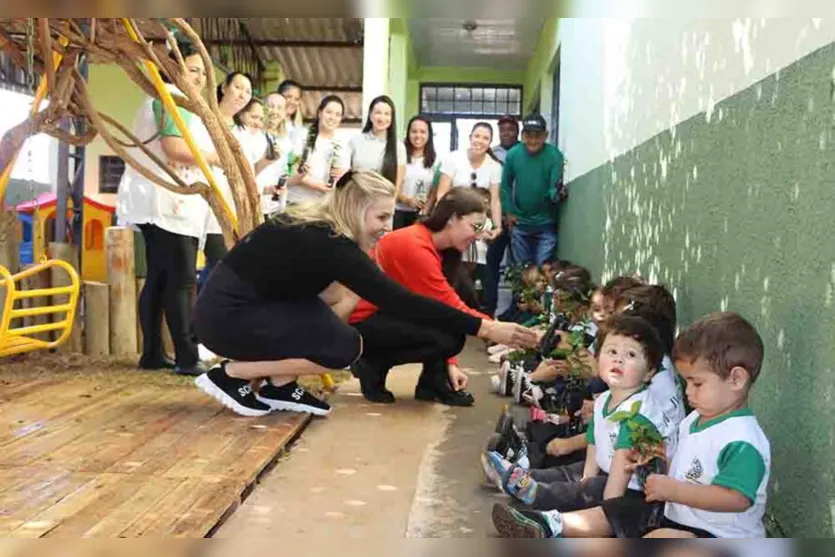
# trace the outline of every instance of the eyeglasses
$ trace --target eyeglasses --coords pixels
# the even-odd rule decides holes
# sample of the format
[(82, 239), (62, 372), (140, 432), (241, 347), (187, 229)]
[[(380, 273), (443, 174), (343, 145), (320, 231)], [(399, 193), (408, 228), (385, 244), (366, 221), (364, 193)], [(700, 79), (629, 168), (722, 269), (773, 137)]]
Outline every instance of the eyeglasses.
[(476, 172), (472, 172), (470, 177), (471, 183), (470, 187), (475, 190), (478, 186), (477, 182), (478, 176)]
[(482, 222), (478, 222), (468, 221), (468, 223), (472, 229), (474, 233), (480, 233), (484, 231), (486, 226), (486, 221)]

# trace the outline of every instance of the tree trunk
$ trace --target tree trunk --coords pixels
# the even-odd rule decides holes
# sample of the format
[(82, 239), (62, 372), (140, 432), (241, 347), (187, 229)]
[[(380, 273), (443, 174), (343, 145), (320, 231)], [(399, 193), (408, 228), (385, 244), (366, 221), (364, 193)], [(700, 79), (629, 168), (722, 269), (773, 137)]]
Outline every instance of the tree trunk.
[(108, 283), (110, 287), (110, 351), (112, 355), (127, 358), (135, 358), (137, 354), (137, 337), (136, 326), (137, 322), (136, 289), (133, 238), (132, 230), (125, 227), (108, 227), (106, 231), (106, 253), (108, 273)]
[(84, 324), (85, 354), (91, 356), (110, 356), (110, 311), (109, 288), (108, 284), (95, 282), (84, 282), (84, 299), (85, 303)]

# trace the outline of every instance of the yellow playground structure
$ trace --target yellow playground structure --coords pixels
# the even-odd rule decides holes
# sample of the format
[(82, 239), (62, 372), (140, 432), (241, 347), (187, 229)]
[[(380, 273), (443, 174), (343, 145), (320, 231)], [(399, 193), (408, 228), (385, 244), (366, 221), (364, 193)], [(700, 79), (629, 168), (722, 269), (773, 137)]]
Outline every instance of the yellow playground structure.
[[(79, 295), (79, 278), (77, 272), (70, 264), (60, 260), (51, 260), (13, 275), (4, 267), (0, 265), (0, 286), (4, 295), (2, 311), (0, 315), (0, 357), (9, 356), (41, 349), (53, 349), (64, 343), (70, 336)], [(70, 276), (70, 284), (65, 286), (28, 290), (21, 289), (23, 280), (41, 273), (47, 273), (57, 266)], [(48, 299), (47, 304), (34, 307), (25, 307), (27, 299), (29, 302), (39, 298)], [(26, 322), (40, 316), (46, 317), (52, 316), (53, 321), (39, 324), (30, 324)], [(46, 340), (35, 336), (44, 333), (49, 333), (55, 340)], [(56, 302), (56, 297), (65, 298), (60, 302)]]

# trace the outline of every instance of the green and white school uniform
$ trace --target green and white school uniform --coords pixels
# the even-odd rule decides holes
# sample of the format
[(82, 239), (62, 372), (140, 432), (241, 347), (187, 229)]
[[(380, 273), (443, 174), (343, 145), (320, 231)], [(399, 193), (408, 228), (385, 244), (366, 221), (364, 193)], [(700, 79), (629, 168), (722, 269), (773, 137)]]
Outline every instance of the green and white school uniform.
[[(630, 424), (643, 426), (661, 435), (664, 439), (668, 458), (675, 454), (677, 433), (676, 426), (665, 419), (662, 404), (644, 387), (620, 403), (617, 407), (611, 408), (610, 403), (612, 395), (611, 390), (596, 398), (592, 422), (588, 425), (587, 437), (589, 444), (596, 447), (596, 463), (599, 469), (607, 474), (611, 473), (612, 462), (616, 451), (632, 449), (635, 445), (631, 437)], [(630, 490), (642, 491), (636, 475), (634, 473), (628, 486)]]
[(662, 363), (661, 368), (653, 378), (649, 386), (649, 390), (655, 398), (662, 403), (664, 413), (668, 420), (677, 427), (681, 424), (685, 417), (685, 409), (684, 400), (680, 383), (678, 380), (678, 375), (669, 356), (665, 355)]
[(706, 511), (674, 503), (666, 503), (665, 514), (668, 519), (682, 525), (704, 530), (719, 538), (761, 538), (766, 536), (763, 521), (767, 500), (767, 491), (771, 462), (770, 443), (751, 410), (746, 408), (700, 424), (700, 415), (696, 412), (691, 413), (680, 425), (678, 449), (673, 459), (669, 475), (679, 481), (703, 486), (714, 485), (721, 486), (741, 493), (753, 504), (747, 511), (740, 513), (719, 513)]

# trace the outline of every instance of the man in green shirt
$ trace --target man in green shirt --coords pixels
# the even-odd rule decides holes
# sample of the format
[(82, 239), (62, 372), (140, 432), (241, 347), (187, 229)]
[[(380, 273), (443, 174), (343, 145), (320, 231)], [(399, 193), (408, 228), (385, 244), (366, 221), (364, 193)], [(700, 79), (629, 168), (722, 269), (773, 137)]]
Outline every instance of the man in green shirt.
[(534, 263), (539, 266), (554, 258), (558, 238), (557, 229), (559, 203), (564, 197), (563, 177), (564, 157), (556, 147), (546, 142), (548, 135), (547, 124), (540, 114), (531, 114), (523, 120), (522, 143), (509, 150), (505, 161), (501, 186), (501, 201), (510, 229), (512, 255), (516, 264)]

